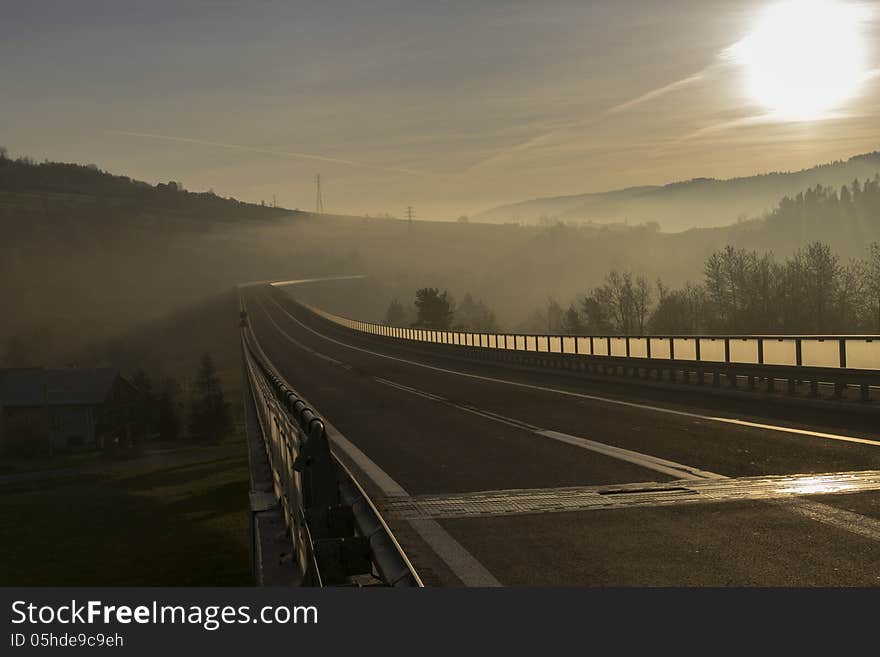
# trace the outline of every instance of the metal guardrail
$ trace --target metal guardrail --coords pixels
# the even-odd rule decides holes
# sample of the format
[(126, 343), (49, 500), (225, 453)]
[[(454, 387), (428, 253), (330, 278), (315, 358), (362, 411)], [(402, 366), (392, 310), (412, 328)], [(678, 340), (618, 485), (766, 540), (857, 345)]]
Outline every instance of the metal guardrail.
[(782, 335), (743, 336), (599, 336), (469, 332), (398, 327), (346, 318), (297, 301), (315, 315), (337, 326), (374, 337), (433, 348), (484, 360), (496, 360), (534, 366), (603, 373), (615, 373), (704, 383), (707, 377), (716, 388), (723, 378), (735, 388), (743, 378), (748, 389), (756, 389), (758, 381), (764, 381), (768, 391), (774, 391), (778, 380), (787, 381), (788, 392), (793, 393), (804, 383), (808, 383), (810, 396), (818, 396), (820, 385), (833, 385), (834, 397), (842, 397), (848, 387), (859, 388), (861, 401), (871, 401), (871, 389), (880, 386), (880, 335), (818, 335), (804, 336)]
[(821, 335), (799, 336), (791, 335), (717, 336), (705, 335), (645, 336), (606, 336), (556, 335), (446, 331), (399, 327), (359, 321), (333, 314), (312, 306), (306, 306), (312, 311), (335, 323), (364, 333), (410, 341), (540, 353), (641, 358), (651, 360), (680, 360), (707, 363), (727, 363), (855, 369), (880, 371), (880, 335)]
[(301, 397), (284, 382), (261, 350), (248, 325), (246, 311), (241, 307), (242, 343), (246, 377), (252, 393), (274, 483), (275, 495), (280, 505), (291, 542), (295, 562), (303, 584), (320, 586), (350, 584), (354, 576), (372, 574), (388, 586), (422, 586), (422, 582), (374, 505), (351, 473), (332, 453), (324, 422)]

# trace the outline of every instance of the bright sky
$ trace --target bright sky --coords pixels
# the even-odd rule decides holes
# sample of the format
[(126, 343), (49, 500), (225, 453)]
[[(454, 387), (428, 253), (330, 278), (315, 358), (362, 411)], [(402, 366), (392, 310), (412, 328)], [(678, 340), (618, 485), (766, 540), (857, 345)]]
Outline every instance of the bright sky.
[[(266, 0), (137, 0), (0, 0), (0, 142), (14, 154), (86, 163), (153, 182), (179, 179), (191, 190), (209, 189), (250, 201), (278, 199), (279, 206), (314, 208), (314, 174), (321, 172), (327, 212), (402, 215), (407, 204), (422, 218), (454, 218), (505, 202), (707, 176), (722, 177), (800, 168), (880, 148), (880, 77), (878, 4), (808, 0), (855, 7), (864, 44), (864, 71), (852, 76), (848, 26), (816, 30), (816, 46), (841, 59), (826, 60), (812, 51), (808, 63), (827, 81), (839, 67), (841, 89), (824, 87), (776, 99), (777, 80), (762, 73), (792, 75), (790, 62), (762, 62), (776, 57), (775, 26), (798, 20), (788, 8), (774, 24), (766, 12), (775, 2), (690, 0), (533, 1), (381, 0), (293, 2)], [(781, 30), (781, 51), (798, 52), (789, 42), (791, 30)], [(837, 92), (832, 109), (818, 100)], [(812, 27), (830, 24), (820, 11)], [(792, 104), (810, 109), (795, 117)]]

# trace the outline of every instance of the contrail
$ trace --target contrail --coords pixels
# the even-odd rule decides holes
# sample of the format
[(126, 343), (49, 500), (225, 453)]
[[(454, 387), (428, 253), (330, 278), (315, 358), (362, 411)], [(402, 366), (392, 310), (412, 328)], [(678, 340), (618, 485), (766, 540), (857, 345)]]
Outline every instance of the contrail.
[(518, 152), (529, 150), (563, 131), (578, 127), (584, 127), (597, 124), (609, 116), (627, 111), (637, 106), (706, 79), (719, 64), (713, 63), (697, 73), (648, 92), (637, 97), (606, 109), (597, 116), (563, 123), (548, 131), (544, 132), (494, 154), (473, 164), (467, 168), (466, 172), (492, 163)]
[(414, 175), (426, 175), (422, 172), (403, 168), (390, 167), (344, 159), (328, 157), (319, 155), (297, 152), (268, 149), (256, 147), (183, 137), (127, 131), (107, 131), (109, 135), (113, 134), (194, 144), (236, 150), (326, 162), (362, 168)]
[(712, 67), (707, 67), (703, 71), (653, 90), (635, 98), (610, 108), (606, 110), (606, 114), (614, 114), (626, 111), (641, 104), (660, 97), (694, 83), (704, 80)]

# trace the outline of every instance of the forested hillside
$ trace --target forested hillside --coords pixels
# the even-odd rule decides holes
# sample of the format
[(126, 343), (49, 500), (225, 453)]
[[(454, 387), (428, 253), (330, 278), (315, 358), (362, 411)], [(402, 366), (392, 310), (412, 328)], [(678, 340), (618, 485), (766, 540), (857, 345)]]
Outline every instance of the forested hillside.
[(781, 197), (794, 195), (803, 190), (817, 185), (837, 188), (856, 179), (872, 179), (880, 170), (880, 152), (873, 152), (795, 172), (777, 172), (724, 180), (701, 178), (659, 186), (633, 188), (601, 193), (535, 199), (491, 209), (476, 216), (480, 221), (537, 223), (543, 220), (561, 220), (571, 222), (627, 223), (632, 224), (655, 222), (665, 231), (678, 231), (696, 227), (718, 227), (761, 215), (775, 207)]

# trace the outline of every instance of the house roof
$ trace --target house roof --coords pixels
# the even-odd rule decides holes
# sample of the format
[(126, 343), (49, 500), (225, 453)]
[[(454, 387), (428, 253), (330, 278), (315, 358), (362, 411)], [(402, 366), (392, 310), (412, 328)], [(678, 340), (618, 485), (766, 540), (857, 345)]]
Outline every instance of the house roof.
[(0, 406), (41, 406), (47, 403), (51, 405), (100, 405), (106, 401), (119, 374), (118, 369), (108, 368), (72, 368), (58, 369), (36, 368), (15, 368), (11, 369), (0, 369)]

